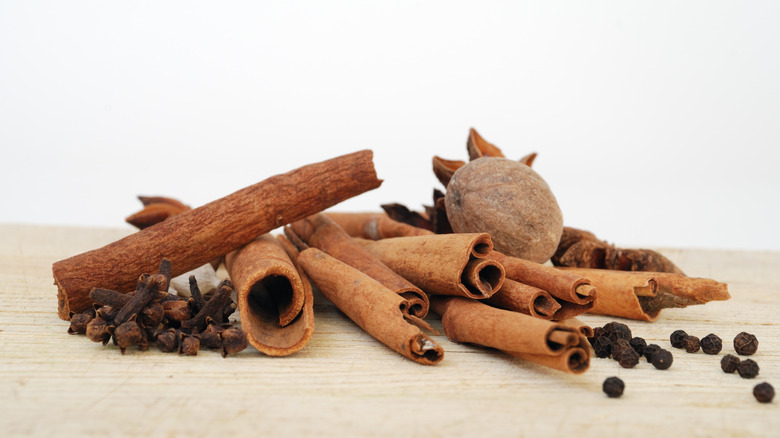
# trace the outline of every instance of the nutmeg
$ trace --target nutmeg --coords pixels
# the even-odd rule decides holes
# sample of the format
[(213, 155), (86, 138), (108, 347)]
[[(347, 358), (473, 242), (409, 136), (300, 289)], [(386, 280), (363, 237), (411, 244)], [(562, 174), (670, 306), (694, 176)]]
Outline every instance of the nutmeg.
[(547, 261), (556, 251), (563, 229), (562, 213), (547, 183), (527, 165), (504, 158), (494, 157), (483, 157), (470, 162), (457, 170), (449, 181), (445, 198), (447, 217), (454, 231), (460, 233), (488, 232), (496, 250), (512, 256), (540, 263)]

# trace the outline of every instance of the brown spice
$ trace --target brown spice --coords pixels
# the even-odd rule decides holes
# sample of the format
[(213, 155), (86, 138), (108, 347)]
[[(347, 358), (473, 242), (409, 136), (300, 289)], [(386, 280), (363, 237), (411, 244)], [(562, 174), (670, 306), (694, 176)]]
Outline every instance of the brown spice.
[(731, 374), (735, 372), (741, 361), (738, 357), (730, 354), (726, 354), (721, 360), (721, 367), (723, 372)]
[(719, 353), (722, 349), (722, 342), (721, 338), (716, 335), (711, 333), (701, 339), (701, 346), (702, 350), (705, 354), (714, 355)]
[(733, 343), (735, 351), (740, 355), (753, 355), (757, 351), (758, 345), (758, 341), (756, 337), (752, 334), (745, 332), (740, 332), (734, 339)]
[(694, 336), (686, 336), (683, 340), (682, 344), (684, 349), (689, 353), (697, 353), (700, 349), (700, 341), (698, 337)]
[(774, 397), (775, 393), (774, 389), (771, 384), (767, 382), (763, 382), (755, 386), (753, 390), (753, 394), (757, 401), (761, 403), (770, 403)]
[(757, 376), (759, 372), (759, 367), (757, 363), (751, 359), (746, 359), (741, 361), (737, 367), (737, 373), (743, 378), (753, 378)]

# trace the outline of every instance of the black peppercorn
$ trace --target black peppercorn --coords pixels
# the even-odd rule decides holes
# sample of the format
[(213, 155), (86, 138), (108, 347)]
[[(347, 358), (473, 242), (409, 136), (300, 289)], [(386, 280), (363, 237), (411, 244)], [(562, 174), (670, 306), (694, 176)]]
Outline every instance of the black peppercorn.
[(722, 349), (722, 342), (721, 338), (716, 335), (711, 333), (706, 336), (702, 338), (700, 343), (702, 351), (706, 354), (713, 355), (718, 354)]
[(670, 340), (672, 347), (677, 348), (683, 348), (683, 339), (689, 335), (683, 330), (675, 330), (670, 336)]
[(594, 353), (597, 357), (602, 358), (606, 358), (610, 356), (612, 352), (612, 341), (606, 336), (599, 336), (593, 343)]
[(735, 372), (741, 360), (736, 356), (728, 354), (722, 358), (721, 363), (721, 367), (723, 372), (731, 374)]
[(758, 342), (757, 338), (753, 335), (745, 332), (741, 332), (735, 337), (733, 342), (735, 351), (740, 355), (750, 355), (754, 354), (757, 350), (758, 346)]
[(606, 333), (613, 342), (614, 343), (617, 341), (622, 339), (628, 341), (633, 337), (631, 331), (627, 325), (622, 323), (616, 322), (610, 322), (603, 327)]
[(620, 350), (616, 359), (619, 363), (621, 367), (626, 368), (632, 368), (636, 366), (639, 362), (639, 354), (632, 348), (624, 348)]
[(615, 361), (619, 361), (620, 357), (622, 354), (622, 350), (626, 349), (634, 351), (633, 350), (630, 345), (628, 340), (623, 339), (619, 339), (613, 342), (612, 347), (612, 357)]
[(661, 349), (652, 354), (651, 364), (652, 363), (654, 367), (660, 370), (665, 370), (672, 366), (673, 360), (673, 355), (669, 350)]
[(699, 351), (700, 347), (700, 341), (698, 337), (694, 336), (686, 336), (683, 340), (682, 345), (685, 350), (689, 353), (695, 353)]
[(757, 401), (763, 403), (770, 403), (775, 395), (774, 389), (771, 384), (764, 382), (763, 383), (756, 385), (753, 390), (753, 394)]
[(601, 327), (595, 327), (593, 336), (588, 338), (588, 340), (592, 346), (594, 346), (595, 349), (595, 344), (596, 340), (604, 336), (605, 334), (605, 330)]
[(656, 344), (648, 344), (644, 349), (644, 353), (643, 353), (648, 363), (652, 363), (652, 355), (661, 350), (660, 346)]
[(620, 397), (623, 394), (625, 386), (624, 382), (620, 378), (616, 377), (609, 377), (603, 383), (602, 388), (609, 398), (614, 398)]
[(639, 337), (633, 337), (629, 342), (630, 346), (637, 352), (639, 356), (643, 356), (644, 354), (645, 348), (647, 347), (647, 343), (646, 342), (643, 338)]
[(759, 372), (759, 367), (757, 363), (751, 359), (748, 359), (741, 361), (737, 367), (737, 371), (739, 375), (743, 378), (753, 378), (757, 376)]

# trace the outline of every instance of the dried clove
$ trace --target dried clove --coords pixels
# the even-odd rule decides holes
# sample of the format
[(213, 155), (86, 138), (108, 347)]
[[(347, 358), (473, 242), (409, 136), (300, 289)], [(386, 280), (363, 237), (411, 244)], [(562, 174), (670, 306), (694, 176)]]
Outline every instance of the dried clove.
[(230, 354), (234, 354), (244, 350), (247, 346), (247, 338), (242, 329), (235, 327), (231, 327), (219, 333), (219, 337), (222, 343), (222, 356), (226, 357)]
[(177, 350), (178, 346), (178, 342), (179, 336), (177, 331), (173, 328), (169, 328), (157, 334), (156, 344), (159, 350), (163, 352), (172, 352)]
[(111, 338), (113, 331), (114, 333), (115, 326), (107, 321), (102, 316), (97, 316), (87, 324), (85, 335), (86, 334), (87, 338), (95, 342), (100, 342), (105, 346)]
[(602, 388), (609, 398), (614, 398), (620, 397), (623, 394), (625, 386), (624, 382), (620, 378), (616, 377), (609, 377), (603, 383)]
[(228, 284), (224, 284), (217, 289), (214, 295), (193, 318), (181, 322), (181, 329), (193, 333), (203, 331), (211, 321), (218, 322), (222, 321), (224, 309), (227, 306), (233, 291), (232, 286)]
[(182, 300), (170, 300), (162, 302), (164, 317), (171, 321), (181, 322), (192, 318), (192, 314), (191, 307), (188, 301)]
[(753, 355), (757, 351), (758, 345), (758, 341), (756, 337), (752, 334), (745, 332), (740, 332), (734, 339), (733, 343), (735, 351), (740, 355)]
[(200, 340), (198, 335), (191, 335), (183, 332), (179, 332), (179, 348), (178, 353), (181, 355), (185, 355), (192, 356), (197, 355), (200, 348)]
[(70, 319), (70, 326), (68, 329), (68, 334), (85, 334), (87, 329), (87, 325), (91, 322), (95, 315), (93, 311), (86, 311), (88, 312), (77, 313), (72, 315)]
[(134, 345), (140, 346), (141, 351), (146, 351), (148, 348), (148, 341), (145, 333), (134, 318), (121, 324), (114, 330), (113, 337), (122, 354), (125, 354), (126, 349)]

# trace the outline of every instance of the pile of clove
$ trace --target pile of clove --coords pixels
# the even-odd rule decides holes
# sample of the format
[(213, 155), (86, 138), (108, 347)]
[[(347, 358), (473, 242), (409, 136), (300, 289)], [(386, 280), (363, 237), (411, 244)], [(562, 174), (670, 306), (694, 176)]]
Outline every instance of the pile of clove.
[(71, 316), (68, 334), (85, 334), (90, 340), (107, 345), (110, 339), (123, 355), (129, 347), (136, 346), (142, 351), (146, 351), (151, 343), (155, 343), (161, 352), (177, 352), (181, 355), (196, 355), (202, 347), (220, 351), (223, 357), (240, 352), (247, 347), (247, 338), (241, 328), (233, 326), (228, 320), (238, 307), (232, 298), (233, 287), (229, 279), (222, 281), (210, 298), (202, 294), (194, 276), (189, 277), (191, 297), (185, 298), (168, 292), (172, 272), (170, 260), (163, 259), (156, 274), (141, 274), (134, 292), (126, 293), (94, 287), (90, 292), (90, 297), (95, 303), (92, 309)]

